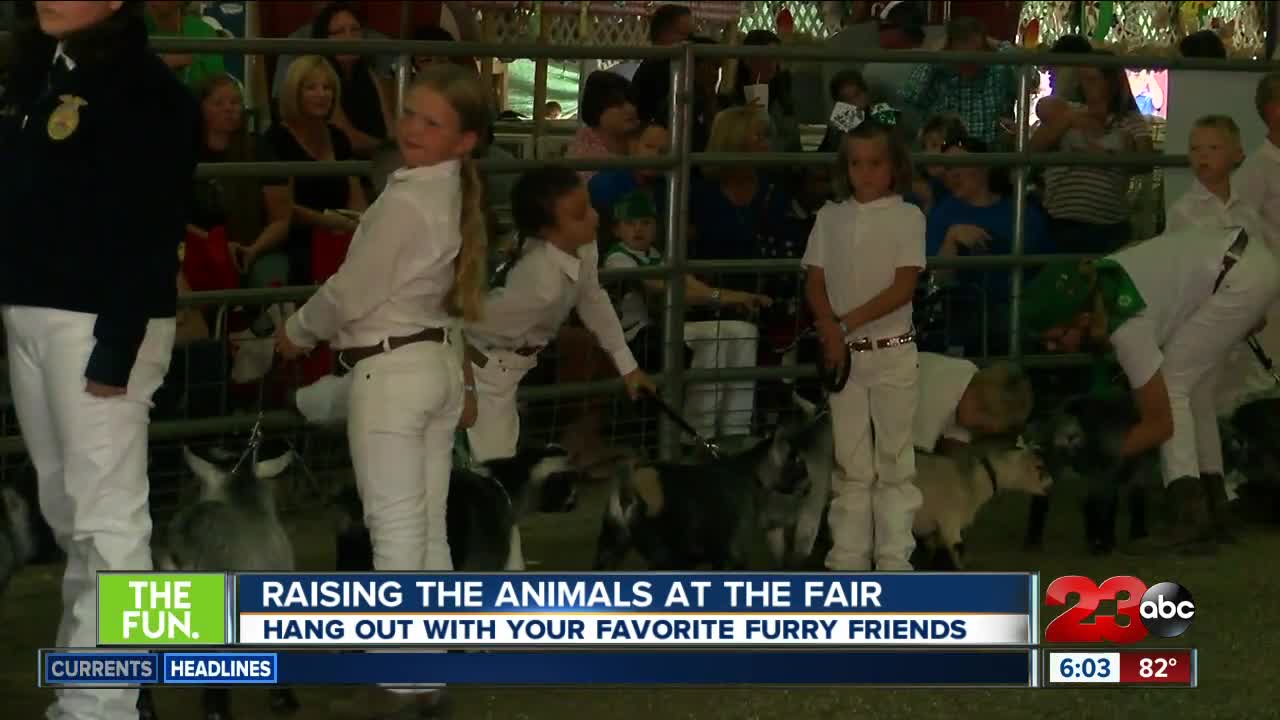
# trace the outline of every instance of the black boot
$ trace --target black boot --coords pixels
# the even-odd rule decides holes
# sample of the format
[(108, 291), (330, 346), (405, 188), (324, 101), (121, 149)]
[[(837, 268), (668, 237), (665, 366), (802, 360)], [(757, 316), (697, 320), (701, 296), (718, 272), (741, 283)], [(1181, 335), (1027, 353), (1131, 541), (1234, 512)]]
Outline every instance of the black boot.
[(1214, 537), (1217, 542), (1227, 544), (1234, 544), (1238, 541), (1231, 529), (1232, 522), (1225, 485), (1225, 479), (1222, 474), (1214, 473), (1200, 475), (1206, 493), (1208, 509)]
[(1123, 551), (1127, 554), (1144, 556), (1172, 553), (1188, 555), (1210, 555), (1215, 553), (1216, 549), (1204, 486), (1198, 476), (1184, 476), (1174, 480), (1165, 490), (1172, 507), (1172, 523), (1161, 532), (1155, 533), (1132, 543)]

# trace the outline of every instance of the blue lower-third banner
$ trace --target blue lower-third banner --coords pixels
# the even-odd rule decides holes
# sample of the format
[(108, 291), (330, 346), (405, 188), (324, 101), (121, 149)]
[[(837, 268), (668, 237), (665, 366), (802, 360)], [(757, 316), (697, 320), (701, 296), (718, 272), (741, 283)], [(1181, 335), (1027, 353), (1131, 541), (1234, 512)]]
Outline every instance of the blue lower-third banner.
[(1029, 650), (957, 651), (951, 649), (839, 652), (817, 651), (726, 652), (512, 652), (456, 653), (379, 651), (370, 653), (309, 651), (182, 653), (151, 652), (115, 653), (68, 650), (41, 650), (41, 686), (111, 687), (160, 684), (177, 686), (274, 685), (304, 686), (443, 683), (465, 685), (724, 685), (747, 684), (901, 686), (1030, 686), (1034, 674)]

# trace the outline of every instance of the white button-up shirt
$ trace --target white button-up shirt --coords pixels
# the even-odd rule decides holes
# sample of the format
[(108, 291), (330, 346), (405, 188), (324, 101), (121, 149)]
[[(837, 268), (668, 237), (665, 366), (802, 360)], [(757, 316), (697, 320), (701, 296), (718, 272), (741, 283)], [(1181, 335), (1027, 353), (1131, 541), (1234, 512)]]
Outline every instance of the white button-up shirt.
[(1255, 209), (1243, 200), (1233, 181), (1231, 195), (1225, 202), (1206, 188), (1197, 180), (1193, 180), (1191, 188), (1170, 207), (1167, 224), (1169, 231), (1198, 226), (1243, 227), (1249, 235), (1269, 244), (1262, 222)]
[(1280, 249), (1280, 150), (1269, 140), (1263, 140), (1259, 147), (1250, 152), (1244, 164), (1232, 177), (1233, 196), (1252, 209), (1261, 221), (1263, 237), (1273, 253)]
[[(925, 265), (925, 218), (917, 207), (907, 203), (898, 195), (892, 195), (863, 204), (852, 198), (840, 203), (828, 203), (819, 212), (802, 261), (803, 266), (823, 268), (828, 297), (834, 312), (841, 317), (861, 306), (891, 286), (899, 267), (923, 269)], [(851, 338), (878, 340), (900, 336), (912, 329), (912, 303), (908, 303), (861, 327), (849, 328)]]
[(484, 306), (481, 320), (467, 325), (464, 330), (468, 341), (482, 351), (547, 346), (556, 336), (572, 310), (576, 309), (583, 323), (596, 337), (600, 345), (611, 357), (619, 373), (624, 375), (638, 368), (609, 297), (600, 284), (598, 270), (598, 250), (593, 242), (571, 255), (543, 240), (527, 239), (521, 256), (510, 270), (504, 287), (492, 289)]
[(374, 204), (364, 213), (342, 266), (285, 325), (290, 340), (303, 348), (327, 340), (340, 349), (378, 345), (385, 339), (412, 335), (428, 327), (446, 327), (450, 321), (443, 302), (454, 282), (454, 262), (462, 243), (460, 228), (461, 206), (460, 162), (452, 161), (428, 167), (397, 169)]

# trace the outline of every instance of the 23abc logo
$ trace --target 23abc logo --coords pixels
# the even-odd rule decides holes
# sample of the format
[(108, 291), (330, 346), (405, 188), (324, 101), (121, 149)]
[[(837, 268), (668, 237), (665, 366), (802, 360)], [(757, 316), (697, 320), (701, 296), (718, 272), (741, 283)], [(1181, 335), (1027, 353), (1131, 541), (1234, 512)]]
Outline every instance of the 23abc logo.
[[(1189, 591), (1175, 582), (1160, 582), (1148, 588), (1141, 580), (1132, 576), (1115, 576), (1096, 586), (1090, 578), (1080, 576), (1066, 576), (1055, 579), (1046, 589), (1046, 605), (1051, 606), (1068, 606), (1067, 610), (1052, 621), (1046, 629), (1044, 641), (1048, 643), (1088, 643), (1111, 642), (1119, 644), (1135, 643), (1151, 635), (1167, 638), (1179, 637), (1188, 629), (1195, 615), (1196, 607)], [(1100, 601), (1116, 601), (1115, 615), (1096, 614)], [(1069, 606), (1068, 597), (1074, 593), (1080, 598), (1074, 606)], [(1126, 618), (1126, 624), (1117, 623), (1118, 618)], [(1095, 617), (1092, 623), (1083, 622), (1091, 616)]]

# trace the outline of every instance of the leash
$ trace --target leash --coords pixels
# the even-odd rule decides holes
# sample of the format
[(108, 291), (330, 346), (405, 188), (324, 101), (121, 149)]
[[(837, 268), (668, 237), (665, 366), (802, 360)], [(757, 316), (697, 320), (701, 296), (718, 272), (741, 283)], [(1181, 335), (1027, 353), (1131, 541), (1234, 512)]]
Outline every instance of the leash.
[(643, 395), (656, 406), (670, 419), (687, 434), (689, 435), (715, 459), (722, 459), (722, 453), (719, 447), (702, 436), (674, 409), (653, 392), (647, 392)]
[(1267, 354), (1254, 334), (1245, 338), (1248, 345), (1256, 358), (1263, 367), (1272, 377), (1276, 382), (1280, 386), (1280, 374), (1275, 370), (1273, 361)]

